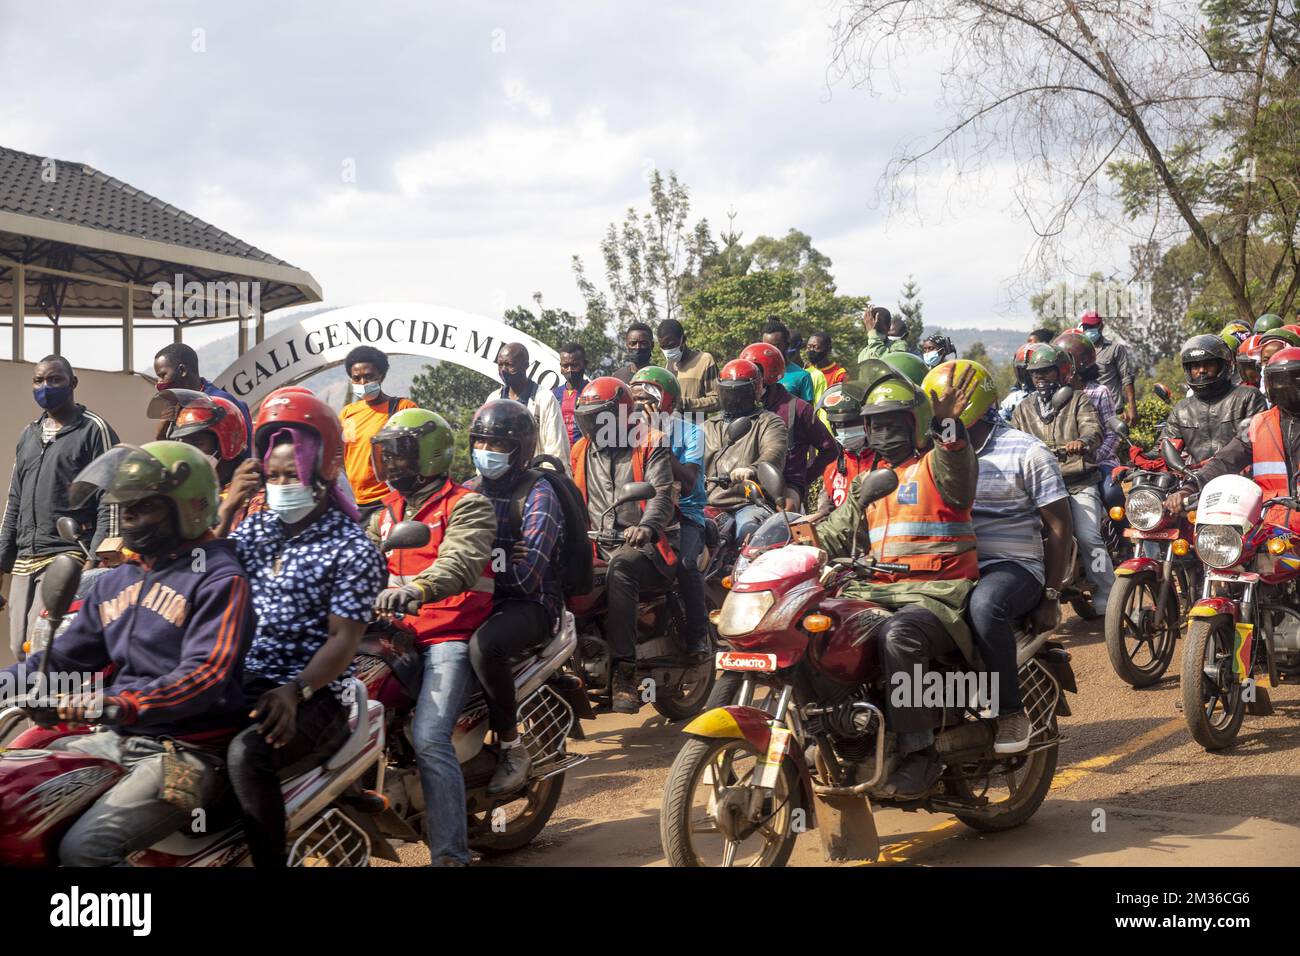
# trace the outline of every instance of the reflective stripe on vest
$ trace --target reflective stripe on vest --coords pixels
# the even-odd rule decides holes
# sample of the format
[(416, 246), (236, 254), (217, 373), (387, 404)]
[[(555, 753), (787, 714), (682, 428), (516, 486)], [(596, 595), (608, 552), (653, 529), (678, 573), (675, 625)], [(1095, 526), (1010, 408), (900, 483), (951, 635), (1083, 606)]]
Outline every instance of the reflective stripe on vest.
[(1255, 415), (1250, 422), (1248, 434), (1252, 450), (1252, 477), (1264, 492), (1264, 498), (1289, 495), (1289, 485), (1280, 419), (1281, 409), (1274, 407), (1268, 411)]
[[(421, 605), (417, 614), (401, 619), (400, 626), (412, 631), (420, 645), (450, 640), (467, 640), (491, 613), (494, 589), (493, 572), (489, 561), (478, 579), (464, 592)], [(454, 508), (471, 490), (448, 479), (444, 487), (430, 496), (411, 519), (422, 522), (430, 528), (430, 542), (423, 547), (390, 552), (387, 556), (391, 587), (408, 583), (434, 565)], [(393, 492), (384, 498), (379, 527), (382, 541), (394, 524), (393, 515), (405, 513), (405, 502), (400, 493)]]
[[(667, 440), (663, 434), (653, 429), (649, 429), (645, 443), (633, 446), (631, 460), (633, 480), (639, 482), (645, 480), (645, 468), (651, 449), (658, 446), (668, 447)], [(584, 501), (589, 501), (586, 480), (586, 461), (590, 440), (584, 436), (571, 448), (571, 468), (574, 482), (582, 494)], [(655, 547), (660, 556), (669, 567), (674, 566), (678, 558), (668, 543), (665, 534), (659, 533), (656, 538)], [(643, 513), (648, 502), (640, 501), (640, 508)], [(593, 541), (592, 546), (594, 555), (598, 552), (597, 545)]]
[(909, 566), (908, 573), (887, 577), (886, 581), (913, 580), (974, 580), (979, 577), (976, 544), (970, 509), (955, 508), (944, 501), (935, 483), (932, 469), (933, 451), (898, 468), (899, 485), (896, 491), (870, 505), (866, 512), (873, 554), (879, 561), (903, 563)]

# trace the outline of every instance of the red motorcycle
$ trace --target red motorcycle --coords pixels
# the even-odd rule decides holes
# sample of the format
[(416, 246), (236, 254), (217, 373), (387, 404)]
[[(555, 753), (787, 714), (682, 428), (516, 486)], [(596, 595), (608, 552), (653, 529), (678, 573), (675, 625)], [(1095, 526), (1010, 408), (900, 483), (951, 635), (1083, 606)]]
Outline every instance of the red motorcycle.
[[(831, 560), (817, 544), (814, 525), (785, 513), (773, 516), (754, 535), (749, 548), (758, 556), (738, 575), (717, 618), (718, 633), (732, 648), (716, 658), (730, 703), (706, 712), (683, 729), (689, 737), (668, 774), (661, 811), (661, 842), (671, 866), (781, 866), (788, 860), (800, 831), (818, 828), (827, 860), (875, 859), (879, 845), (871, 808), (873, 799), (886, 806), (953, 814), (973, 829), (1001, 831), (1028, 821), (1044, 799), (1056, 768), (1058, 744), (1057, 716), (1070, 714), (1063, 692), (1077, 689), (1068, 654), (1044, 634), (1018, 633), (1019, 682), (1034, 732), (1027, 750), (1008, 756), (994, 753), (995, 719), (983, 715), (974, 694), (957, 691), (961, 704), (946, 707), (935, 745), (946, 767), (936, 785), (919, 799), (897, 800), (878, 793), (898, 759), (884, 717), (891, 681), (880, 663), (877, 631), (892, 611), (873, 602), (843, 597), (841, 591), (856, 578), (907, 571), (906, 565), (880, 563), (858, 555)], [(860, 483), (859, 509), (897, 488), (897, 474), (882, 469)], [(944, 682), (961, 676), (959, 663), (940, 663)]]

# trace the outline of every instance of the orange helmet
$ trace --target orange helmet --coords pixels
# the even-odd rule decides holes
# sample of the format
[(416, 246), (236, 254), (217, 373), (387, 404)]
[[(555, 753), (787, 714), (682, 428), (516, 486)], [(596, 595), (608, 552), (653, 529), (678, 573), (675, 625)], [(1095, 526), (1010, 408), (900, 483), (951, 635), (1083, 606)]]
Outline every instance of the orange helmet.
[(740, 353), (739, 360), (746, 360), (758, 366), (762, 372), (762, 381), (765, 386), (774, 384), (785, 374), (786, 362), (779, 349), (772, 344), (760, 342), (749, 345)]
[(254, 423), (254, 447), (259, 458), (265, 456), (270, 436), (277, 426), (290, 425), (308, 428), (319, 435), (321, 442), (320, 461), (318, 467), (319, 476), (326, 482), (335, 482), (342, 468), (343, 454), (342, 426), (336, 412), (306, 388), (291, 386), (274, 391), (262, 402)]
[(594, 436), (602, 426), (601, 417), (611, 413), (617, 416), (617, 426), (621, 433), (626, 433), (626, 424), (634, 406), (630, 388), (619, 379), (611, 376), (603, 376), (588, 382), (576, 398), (574, 408), (575, 419), (583, 435), (594, 442)]
[(216, 441), (220, 461), (236, 460), (248, 446), (247, 430), (242, 412), (232, 401), (220, 396), (211, 396), (199, 391), (177, 388), (161, 390), (151, 399), (147, 411), (149, 418), (168, 419), (173, 422), (167, 436), (168, 440), (180, 440), (204, 431), (211, 431)]

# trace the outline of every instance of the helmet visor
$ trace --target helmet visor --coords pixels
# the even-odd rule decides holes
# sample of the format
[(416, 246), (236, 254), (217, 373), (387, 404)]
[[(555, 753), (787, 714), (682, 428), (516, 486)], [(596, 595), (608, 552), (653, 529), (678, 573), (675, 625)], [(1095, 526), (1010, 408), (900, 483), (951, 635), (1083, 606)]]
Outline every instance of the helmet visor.
[(78, 473), (69, 488), (68, 501), (73, 508), (78, 508), (103, 491), (108, 502), (114, 504), (127, 504), (172, 491), (188, 477), (189, 467), (184, 461), (177, 465), (174, 473), (156, 458), (137, 447), (121, 444), (113, 447), (93, 461)]
[(415, 429), (375, 436), (371, 441), (371, 454), (372, 466), (377, 480), (388, 483), (411, 477), (419, 477), (421, 473), (420, 450), (420, 435)]
[[(615, 443), (620, 427), (617, 403), (611, 401), (586, 405), (578, 408), (575, 413), (575, 418), (582, 434), (600, 447), (605, 447)], [(626, 421), (621, 424), (626, 431)]]
[(215, 411), (219, 409), (204, 392), (178, 388), (163, 390), (150, 399), (146, 412), (148, 417), (157, 420), (177, 420), (184, 409), (200, 409), (205, 408)]
[(725, 417), (734, 417), (746, 414), (754, 410), (757, 401), (754, 384), (750, 381), (742, 382), (728, 382), (720, 383), (719, 393), (720, 399), (720, 409)]
[(1266, 393), (1269, 401), (1289, 415), (1300, 416), (1300, 366), (1290, 364), (1280, 367), (1267, 367), (1264, 371), (1264, 381)]

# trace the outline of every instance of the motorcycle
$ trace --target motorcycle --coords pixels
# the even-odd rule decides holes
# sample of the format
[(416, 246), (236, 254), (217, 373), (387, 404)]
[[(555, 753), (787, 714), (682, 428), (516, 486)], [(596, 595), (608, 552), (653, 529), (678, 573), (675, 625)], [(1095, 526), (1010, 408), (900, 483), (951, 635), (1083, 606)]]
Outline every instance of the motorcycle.
[(1111, 520), (1128, 522), (1122, 535), (1133, 542), (1133, 556), (1116, 564), (1116, 580), (1106, 612), (1104, 632), (1109, 661), (1118, 676), (1134, 688), (1148, 687), (1162, 678), (1174, 656), (1176, 643), (1201, 585), (1201, 564), (1192, 551), (1193, 528), (1186, 518), (1171, 519), (1164, 510), (1164, 499), (1179, 486), (1177, 471), (1128, 470), (1131, 481), (1124, 505), (1110, 509)]
[[(635, 634), (636, 676), (656, 711), (670, 720), (684, 720), (700, 712), (714, 684), (715, 675), (711, 657), (696, 663), (686, 660), (686, 629), (685, 604), (673, 581), (640, 591)], [(571, 595), (566, 603), (576, 619), (577, 645), (570, 663), (570, 671), (580, 679), (592, 707), (602, 711), (612, 708), (613, 657), (605, 635), (608, 608), (606, 580), (608, 562), (597, 554), (594, 562), (592, 591), (585, 595)], [(620, 487), (613, 503), (602, 515), (596, 526), (603, 528), (607, 517), (624, 504), (654, 499), (656, 488), (648, 482), (630, 482)], [(611, 530), (589, 530), (588, 537), (605, 549), (618, 548), (623, 542), (623, 532)]]
[[(488, 716), (486, 697), (477, 689), (464, 705), (451, 738), (465, 781), (469, 845), (480, 853), (495, 854), (517, 850), (534, 840), (551, 818), (562, 793), (565, 773), (588, 758), (567, 753), (567, 737), (582, 735), (576, 716), (594, 717), (578, 680), (562, 670), (578, 644), (573, 615), (568, 610), (549, 641), (514, 666), (514, 679), (522, 741), (532, 761), (528, 779), (514, 792), (490, 797), (486, 790), (497, 763), (498, 745), (487, 742)], [(376, 820), (384, 836), (408, 842), (423, 841), (425, 802), (419, 775), (412, 724), (424, 674), (423, 660), (410, 632), (398, 622), (375, 622), (368, 627), (359, 650), (357, 675), (365, 684), (370, 695), (384, 705), (386, 747), (383, 758), (366, 779), (369, 787), (383, 796), (386, 807)]]
[[(1021, 825), (1038, 810), (1054, 777), (1059, 740), (1056, 717), (1070, 713), (1064, 692), (1077, 690), (1068, 652), (1042, 635), (1022, 629), (1016, 634), (1019, 677), (1033, 733), (1027, 750), (1006, 756), (994, 752), (995, 720), (973, 700), (946, 708), (935, 744), (945, 766), (938, 783), (919, 799), (894, 799), (878, 790), (898, 763), (892, 733), (885, 725), (885, 697), (892, 683), (879, 662), (878, 628), (893, 612), (873, 602), (842, 596), (845, 586), (858, 579), (908, 570), (906, 565), (880, 563), (857, 554), (830, 560), (816, 542), (816, 530), (808, 521), (780, 513), (769, 519), (750, 541), (758, 556), (739, 574), (717, 618), (719, 633), (732, 647), (716, 658), (731, 702), (707, 712), (683, 729), (689, 737), (670, 769), (661, 810), (661, 842), (670, 866), (779, 866), (787, 863), (800, 831), (817, 828), (827, 860), (875, 859), (880, 849), (871, 804), (952, 814), (976, 830), (995, 832)], [(857, 504), (861, 509), (897, 488), (897, 474), (883, 469), (860, 483)], [(939, 662), (944, 678), (959, 676), (952, 665)]]
[[(1289, 529), (1291, 513), (1300, 510), (1300, 499), (1282, 496), (1263, 501), (1263, 490), (1249, 478), (1229, 473), (1210, 480), (1200, 490), (1194, 518), (1196, 552), (1205, 569), (1200, 599), (1193, 605), (1182, 660), (1181, 684), (1183, 713), (1194, 739), (1207, 750), (1221, 750), (1234, 744), (1246, 713), (1263, 716), (1273, 713), (1267, 690), (1286, 678), (1300, 674), (1300, 537)], [(1183, 470), (1184, 477), (1200, 483), (1196, 476)]]
[[(0, 741), (29, 716), (42, 725), (21, 732), (0, 754), (0, 866), (56, 866), (59, 842), (78, 817), (127, 773), (121, 764), (86, 754), (48, 749), (57, 739), (90, 732), (90, 728), (56, 723), (54, 704), (43, 695), (27, 695), (0, 713)], [(394, 861), (399, 859), (375, 825), (374, 815), (382, 808), (382, 800), (361, 788), (362, 777), (383, 757), (385, 729), (382, 704), (370, 699), (365, 683), (352, 677), (343, 694), (350, 707), (348, 737), (324, 762), (288, 767), (282, 775), (291, 866), (367, 866), (372, 854)], [(234, 866), (249, 862), (249, 851), (241, 830), (237, 801), (227, 787), (223, 797), (182, 828), (128, 857), (128, 865), (150, 867), (195, 867)], [(56, 643), (64, 617), (70, 612), (82, 578), (82, 559), (68, 554), (58, 556), (43, 577), (41, 594), (48, 613), (52, 643)], [(427, 540), (428, 528), (412, 523), (389, 547), (418, 547)], [(116, 724), (122, 716), (117, 704), (106, 704), (95, 723), (104, 729)], [(45, 653), (40, 664), (41, 685), (49, 688), (50, 653)]]

